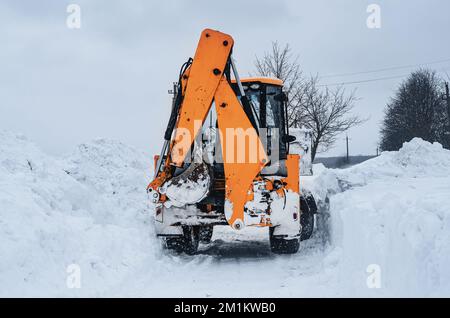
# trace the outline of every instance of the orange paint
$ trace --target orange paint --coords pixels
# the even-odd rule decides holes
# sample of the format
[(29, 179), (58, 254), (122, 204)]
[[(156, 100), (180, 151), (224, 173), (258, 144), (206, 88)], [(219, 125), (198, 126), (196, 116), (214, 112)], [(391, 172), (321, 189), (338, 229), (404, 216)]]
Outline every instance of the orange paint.
[(231, 36), (214, 30), (207, 29), (202, 32), (192, 64), (187, 75), (187, 83), (175, 133), (174, 142), (171, 148), (177, 150), (172, 152), (172, 164), (181, 167), (189, 150), (199, 131), (199, 127), (195, 125), (196, 120), (203, 123), (209, 111), (217, 88), (220, 81), (223, 77), (223, 72), (234, 42)]
[[(250, 157), (250, 142), (246, 143), (244, 149), (239, 148), (239, 143), (235, 140), (229, 140), (230, 136), (226, 133), (227, 129), (234, 129), (238, 128), (247, 131), (255, 130), (251, 124), (236, 96), (226, 80), (224, 78), (218, 86), (215, 98), (216, 109), (219, 128), (222, 132), (221, 144), (224, 161), (224, 169), (226, 182), (225, 199), (232, 203), (233, 207), (233, 211), (232, 215), (227, 221), (231, 226), (237, 219), (244, 220), (244, 206), (247, 201), (247, 196), (250, 189), (255, 178), (263, 168), (267, 162), (267, 157), (260, 139), (257, 137), (258, 149), (263, 152), (259, 154), (257, 162), (251, 162)], [(236, 155), (240, 152), (245, 153), (245, 158), (243, 162), (237, 162)], [(230, 150), (235, 156), (234, 160), (230, 160)], [(234, 146), (233, 149), (229, 149), (230, 144)]]

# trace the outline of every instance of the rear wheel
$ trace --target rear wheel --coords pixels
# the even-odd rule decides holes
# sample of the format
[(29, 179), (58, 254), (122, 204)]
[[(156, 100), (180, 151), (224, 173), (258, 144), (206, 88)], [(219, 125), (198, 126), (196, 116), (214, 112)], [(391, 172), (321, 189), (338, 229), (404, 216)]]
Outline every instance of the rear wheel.
[(300, 197), (300, 205), (301, 211), (300, 222), (301, 226), (300, 241), (308, 240), (312, 235), (314, 229), (314, 225), (315, 221), (314, 215), (317, 211), (317, 207), (313, 197), (310, 193), (309, 195)]
[(299, 249), (300, 244), (299, 239), (286, 239), (282, 237), (278, 237), (274, 235), (274, 227), (269, 228), (269, 234), (271, 251), (274, 253), (279, 254), (292, 254), (296, 253)]
[(300, 240), (303, 241), (309, 239), (312, 235), (314, 227), (314, 214), (310, 213), (311, 212), (303, 213), (302, 211), (300, 219), (301, 227), (301, 231)]
[(210, 243), (212, 238), (213, 232), (213, 226), (204, 226), (200, 228), (199, 233), (200, 242), (204, 244), (206, 244)]
[(189, 255), (194, 255), (197, 251), (199, 243), (199, 228), (195, 226), (183, 226), (183, 235), (175, 237), (169, 237), (165, 238), (165, 241), (167, 249), (172, 250), (178, 253), (185, 253)]

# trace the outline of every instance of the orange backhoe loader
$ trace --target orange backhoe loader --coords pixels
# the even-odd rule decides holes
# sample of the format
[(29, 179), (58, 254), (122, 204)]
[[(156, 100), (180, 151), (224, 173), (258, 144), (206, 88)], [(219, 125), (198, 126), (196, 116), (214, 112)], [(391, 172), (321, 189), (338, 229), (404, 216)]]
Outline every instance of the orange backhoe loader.
[(255, 78), (240, 79), (231, 55), (234, 43), (232, 36), (207, 28), (202, 32), (194, 58), (187, 61), (182, 67), (175, 88), (171, 114), (164, 137), (164, 145), (160, 155), (155, 156), (155, 177), (146, 189), (155, 208), (155, 220), (157, 235), (162, 238), (168, 249), (193, 255), (197, 251), (199, 242), (208, 243), (211, 239), (214, 225), (229, 225), (237, 231), (247, 226), (269, 227), (271, 250), (276, 253), (294, 253), (298, 251), (300, 241), (310, 237), (314, 226), (315, 203), (313, 197), (300, 194), (299, 177), (299, 155), (290, 153), (289, 144), (295, 141), (295, 137), (290, 135), (286, 121), (287, 116), (286, 97), (281, 79)]

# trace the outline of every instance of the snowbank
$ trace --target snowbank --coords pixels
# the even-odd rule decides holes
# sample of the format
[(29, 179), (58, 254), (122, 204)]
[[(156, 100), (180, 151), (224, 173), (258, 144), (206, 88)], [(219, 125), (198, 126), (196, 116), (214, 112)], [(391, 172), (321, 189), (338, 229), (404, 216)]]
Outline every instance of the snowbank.
[[(311, 240), (302, 242), (300, 250), (296, 255), (275, 255), (270, 252), (267, 228), (237, 232), (228, 227), (215, 228), (212, 244), (200, 246), (200, 256), (177, 256), (162, 251), (154, 235), (145, 190), (152, 165), (150, 157), (122, 143), (101, 139), (78, 146), (71, 155), (63, 159), (57, 159), (45, 154), (23, 136), (1, 131), (0, 138), (0, 296), (134, 296), (201, 297), (210, 296), (235, 297), (378, 296), (450, 296), (450, 170), (450, 152), (435, 144), (414, 139), (397, 152), (390, 152), (351, 168), (342, 170), (327, 169), (321, 165), (314, 165), (315, 176), (302, 177), (302, 190), (314, 193), (323, 216)], [(71, 263), (81, 270), (81, 289), (71, 289), (66, 286)], [(368, 288), (367, 281), (375, 269), (380, 271), (380, 288)], [(216, 279), (232, 272), (226, 279)], [(260, 273), (267, 273), (262, 281)]]
[[(397, 152), (387, 152), (378, 157), (348, 169), (333, 171), (343, 192), (330, 198), (331, 241), (339, 260), (337, 276), (342, 280), (343, 294), (356, 294), (362, 296), (450, 296), (450, 151), (443, 149), (438, 143), (432, 144), (417, 138), (406, 144)], [(373, 268), (380, 269), (381, 289), (368, 289), (366, 280)]]
[(405, 142), (402, 148), (398, 151), (384, 152), (378, 157), (371, 159), (359, 164), (346, 169), (328, 169), (322, 164), (313, 164), (314, 176), (301, 177), (302, 186), (306, 190), (314, 193), (318, 198), (322, 200), (336, 193), (341, 192), (354, 187), (363, 186), (378, 180), (388, 180), (395, 183), (395, 179), (409, 178), (440, 177), (450, 177), (450, 151), (443, 148), (441, 144), (437, 143), (430, 143), (418, 138), (414, 138), (409, 142)]
[(124, 225), (137, 225), (143, 222), (148, 222), (148, 200), (145, 190), (150, 178), (151, 161), (149, 156), (131, 147), (117, 141), (98, 139), (91, 142), (79, 145), (73, 153), (64, 160), (64, 166), (67, 173), (77, 181), (88, 188), (94, 190), (96, 197), (100, 196), (105, 206), (96, 211), (91, 209), (92, 215), (99, 222), (105, 222)]
[[(0, 139), (0, 296), (35, 296), (88, 295), (96, 295), (108, 289), (111, 284), (129, 275), (133, 267), (149, 260), (155, 247), (150, 238), (151, 227), (143, 222), (146, 206), (145, 186), (148, 179), (143, 168), (149, 166), (146, 157), (140, 153), (117, 142), (100, 140), (79, 147), (77, 151), (65, 161), (52, 158), (42, 152), (31, 142), (23, 136), (1, 131)], [(66, 283), (69, 264), (76, 264), (81, 270), (83, 289), (68, 289)]]
[(442, 147), (439, 143), (429, 143), (419, 138), (415, 138), (408, 142), (404, 143), (402, 148), (398, 151), (387, 152), (383, 152), (379, 157), (369, 160), (345, 170), (336, 170), (342, 179), (354, 185), (362, 185), (377, 180), (388, 178), (399, 178), (410, 177), (410, 178), (450, 176), (450, 152)]

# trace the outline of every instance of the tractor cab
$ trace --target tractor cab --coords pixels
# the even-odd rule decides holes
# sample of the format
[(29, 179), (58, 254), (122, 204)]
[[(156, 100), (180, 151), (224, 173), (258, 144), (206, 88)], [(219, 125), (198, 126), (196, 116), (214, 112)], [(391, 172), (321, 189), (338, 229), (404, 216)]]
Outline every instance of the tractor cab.
[[(276, 78), (270, 78), (260, 77), (258, 78), (249, 78), (241, 79), (242, 87), (247, 98), (250, 103), (257, 127), (261, 135), (263, 140), (267, 140), (266, 148), (269, 154), (275, 159), (273, 155), (278, 154), (276, 159), (285, 160), (289, 149), (288, 144), (296, 139), (289, 135), (287, 120), (286, 96), (283, 90), (283, 81)], [(237, 83), (233, 80), (232, 86), (239, 99), (240, 97), (240, 91)]]

